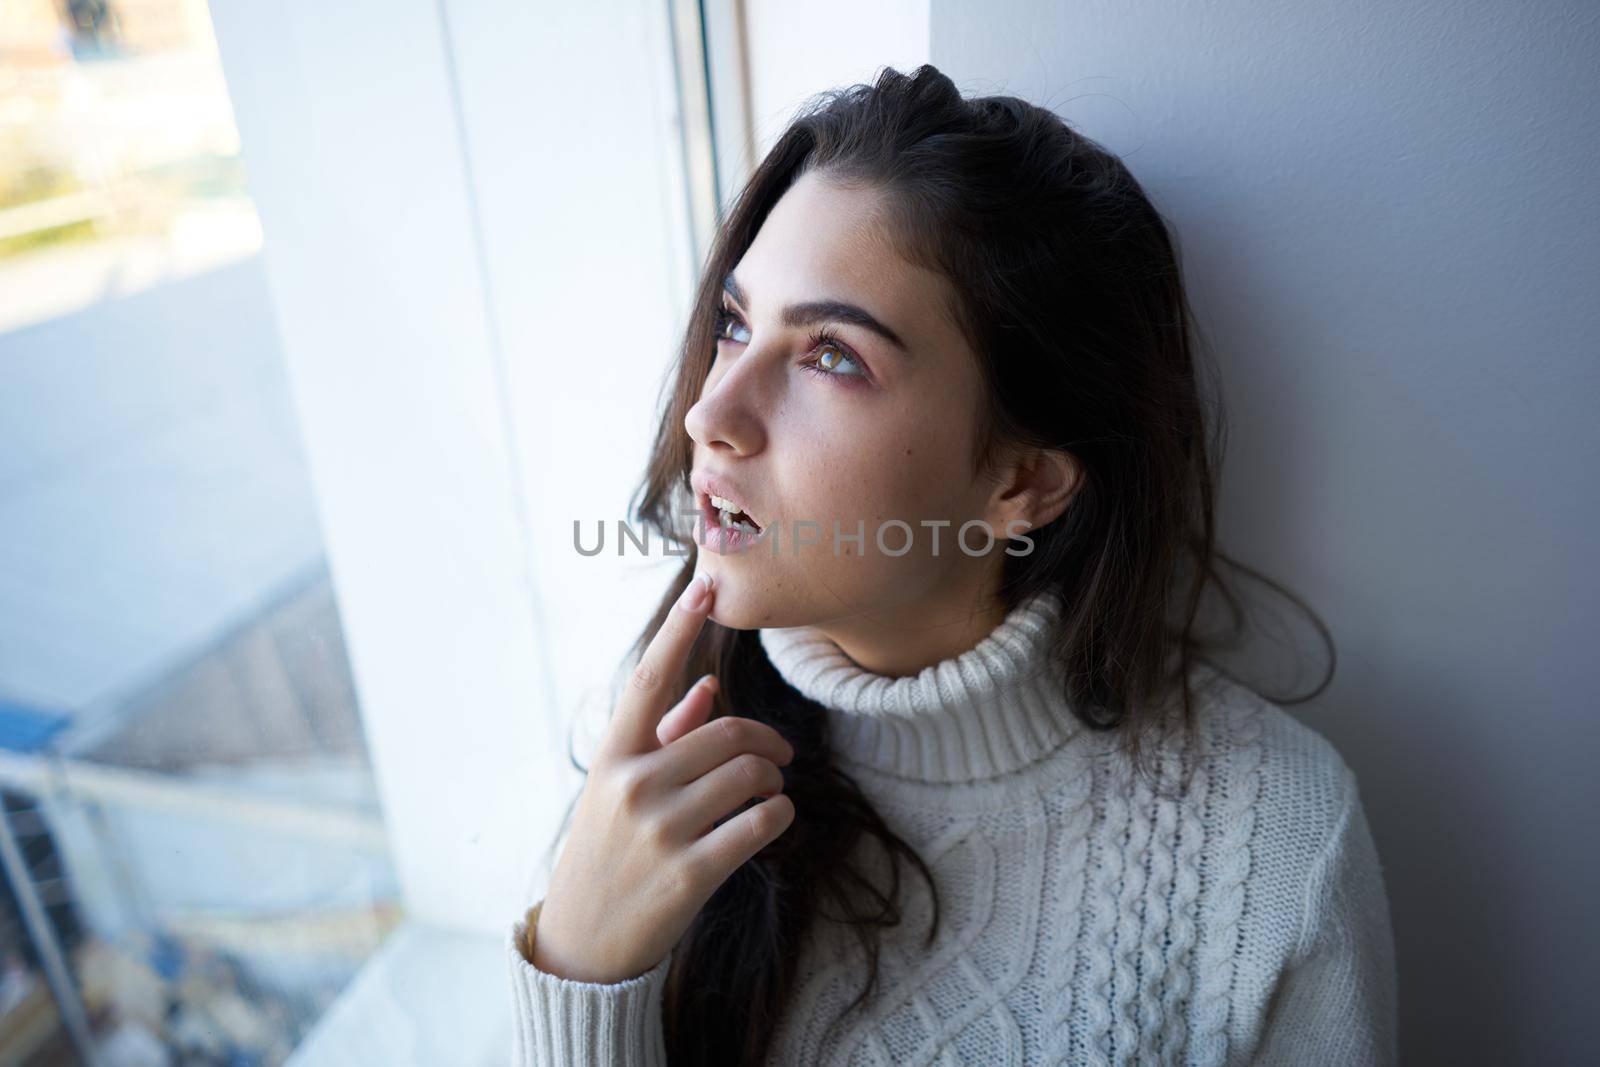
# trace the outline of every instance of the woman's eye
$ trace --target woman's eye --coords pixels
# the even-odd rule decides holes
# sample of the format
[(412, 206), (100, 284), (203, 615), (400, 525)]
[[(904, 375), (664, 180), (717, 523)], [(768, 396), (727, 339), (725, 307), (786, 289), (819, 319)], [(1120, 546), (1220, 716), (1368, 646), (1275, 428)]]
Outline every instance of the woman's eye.
[(831, 341), (825, 341), (820, 345), (819, 355), (807, 366), (826, 376), (855, 377), (864, 376), (861, 364), (853, 356)]
[[(715, 322), (715, 340), (728, 340), (743, 344), (748, 342), (748, 331), (739, 319), (726, 308), (719, 308)], [(728, 331), (731, 327), (745, 332), (746, 336), (742, 337), (728, 335)]]
[[(807, 353), (812, 355), (801, 365), (806, 372), (820, 376), (866, 379), (865, 364), (827, 331), (823, 330), (813, 334), (807, 340)], [(715, 342), (728, 341), (741, 344), (749, 344), (749, 330), (732, 309), (723, 306), (718, 308), (714, 324)]]

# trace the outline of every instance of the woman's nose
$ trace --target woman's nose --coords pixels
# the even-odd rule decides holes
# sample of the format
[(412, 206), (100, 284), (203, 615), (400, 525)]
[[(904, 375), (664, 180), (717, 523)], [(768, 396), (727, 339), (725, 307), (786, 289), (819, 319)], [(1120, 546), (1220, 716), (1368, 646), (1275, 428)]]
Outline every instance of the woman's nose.
[(722, 373), (715, 367), (703, 386), (700, 398), (692, 405), (685, 417), (685, 427), (692, 440), (706, 448), (728, 450), (740, 455), (754, 454), (764, 448), (765, 432), (760, 410), (759, 389), (754, 374), (740, 372), (757, 369), (740, 361), (729, 371)]

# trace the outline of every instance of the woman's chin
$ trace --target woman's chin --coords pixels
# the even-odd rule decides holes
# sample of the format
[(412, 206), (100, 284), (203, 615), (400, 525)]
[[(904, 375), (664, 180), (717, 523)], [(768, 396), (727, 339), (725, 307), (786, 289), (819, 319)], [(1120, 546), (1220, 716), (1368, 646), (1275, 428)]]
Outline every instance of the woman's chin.
[(709, 616), (711, 620), (727, 628), (745, 630), (771, 625), (771, 620), (783, 614), (781, 605), (756, 581), (738, 565), (728, 566), (721, 560), (707, 559), (699, 565), (713, 576), (715, 590), (715, 599)]

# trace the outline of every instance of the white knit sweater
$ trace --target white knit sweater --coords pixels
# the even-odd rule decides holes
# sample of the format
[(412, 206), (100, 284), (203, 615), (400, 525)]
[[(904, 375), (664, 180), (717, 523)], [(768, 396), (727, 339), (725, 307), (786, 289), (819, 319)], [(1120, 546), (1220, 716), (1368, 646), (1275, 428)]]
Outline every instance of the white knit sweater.
[[(759, 639), (777, 670), (795, 689), (829, 709), (838, 756), (888, 821), (929, 862), (940, 888), (941, 932), (931, 951), (922, 945), (930, 910), (926, 882), (913, 871), (901, 880), (906, 919), (882, 937), (881, 995), (825, 1040), (826, 1023), (857, 994), (865, 973), (850, 932), (824, 921), (802, 949), (800, 989), (774, 1039), (773, 1064), (1184, 1064), (1387, 1065), (1397, 1061), (1396, 972), (1383, 876), (1352, 772), (1329, 742), (1281, 709), (1207, 668), (1197, 669), (1199, 732), (1159, 749), (1168, 794), (1177, 789), (1180, 753), (1192, 773), (1180, 796), (1158, 796), (1115, 749), (1121, 734), (1085, 729), (1064, 705), (1059, 672), (1043, 646), (1062, 613), (1056, 594), (1046, 592), (1018, 605), (995, 631), (968, 652), (900, 679), (867, 672), (812, 627), (762, 630)], [(663, 1065), (661, 991), (672, 954), (641, 976), (613, 984), (575, 982), (531, 967), (516, 943), (537, 921), (540, 902), (513, 924), (506, 941), (514, 1014), (513, 1063), (522, 1067), (586, 1064)]]

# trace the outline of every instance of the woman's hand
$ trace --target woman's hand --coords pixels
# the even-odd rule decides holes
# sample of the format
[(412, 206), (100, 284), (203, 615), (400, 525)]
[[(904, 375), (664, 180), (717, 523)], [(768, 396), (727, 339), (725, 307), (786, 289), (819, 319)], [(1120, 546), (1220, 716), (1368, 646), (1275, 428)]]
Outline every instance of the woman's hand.
[[(668, 680), (678, 677), (715, 599), (708, 574), (693, 579), (640, 659), (602, 739), (576, 807), (572, 829), (554, 873), (534, 931), (533, 965), (544, 972), (574, 980), (609, 983), (636, 977), (662, 961), (721, 883), (792, 824), (795, 813), (778, 767), (793, 760), (793, 747), (770, 725), (728, 715), (709, 722), (716, 678), (706, 675), (673, 707), (667, 708)], [(714, 825), (754, 796), (771, 797), (719, 825)]]

